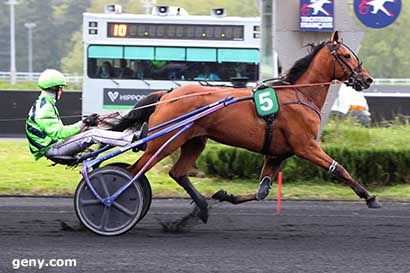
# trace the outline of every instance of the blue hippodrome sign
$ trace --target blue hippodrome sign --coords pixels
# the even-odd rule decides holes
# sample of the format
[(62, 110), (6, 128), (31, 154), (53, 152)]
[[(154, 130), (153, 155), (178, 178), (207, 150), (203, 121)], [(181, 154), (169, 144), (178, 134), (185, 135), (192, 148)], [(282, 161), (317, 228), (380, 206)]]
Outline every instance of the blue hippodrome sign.
[(390, 25), (399, 17), (401, 10), (402, 4), (401, 0), (354, 0), (354, 10), (357, 17), (365, 26), (378, 29), (380, 28), (384, 28)]
[(328, 32), (333, 31), (334, 27), (334, 0), (300, 0), (300, 31), (317, 31)]

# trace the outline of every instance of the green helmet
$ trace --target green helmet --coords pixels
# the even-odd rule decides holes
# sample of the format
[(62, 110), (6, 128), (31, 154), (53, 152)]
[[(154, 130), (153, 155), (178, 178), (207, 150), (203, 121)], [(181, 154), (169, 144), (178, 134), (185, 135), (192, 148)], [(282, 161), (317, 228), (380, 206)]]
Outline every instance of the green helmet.
[(56, 70), (51, 69), (47, 69), (41, 74), (38, 80), (38, 86), (42, 89), (47, 89), (56, 86), (65, 86), (66, 84), (66, 80), (63, 74), (60, 72)]

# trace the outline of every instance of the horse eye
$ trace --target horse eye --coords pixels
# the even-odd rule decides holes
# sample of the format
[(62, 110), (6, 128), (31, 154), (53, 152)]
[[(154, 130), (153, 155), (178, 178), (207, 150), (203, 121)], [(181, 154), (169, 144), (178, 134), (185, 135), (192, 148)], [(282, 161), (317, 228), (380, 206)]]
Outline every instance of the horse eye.
[(344, 58), (348, 59), (352, 56), (351, 55), (347, 53), (347, 54), (344, 55)]

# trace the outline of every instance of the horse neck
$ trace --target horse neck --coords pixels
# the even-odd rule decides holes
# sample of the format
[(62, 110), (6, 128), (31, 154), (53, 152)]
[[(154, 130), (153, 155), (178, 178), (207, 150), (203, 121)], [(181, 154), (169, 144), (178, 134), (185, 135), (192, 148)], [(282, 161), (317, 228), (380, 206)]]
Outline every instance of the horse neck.
[[(321, 54), (328, 54), (328, 52), (322, 52), (328, 49), (324, 49), (318, 53), (312, 61), (305, 73), (294, 83), (299, 85), (317, 83), (327, 83), (333, 81), (333, 62), (325, 56), (321, 56)], [(304, 87), (300, 88), (301, 92), (310, 100), (314, 103), (317, 108), (322, 109), (327, 96), (327, 92), (329, 88), (329, 85), (322, 86)], [(323, 59), (327, 61), (318, 61)]]

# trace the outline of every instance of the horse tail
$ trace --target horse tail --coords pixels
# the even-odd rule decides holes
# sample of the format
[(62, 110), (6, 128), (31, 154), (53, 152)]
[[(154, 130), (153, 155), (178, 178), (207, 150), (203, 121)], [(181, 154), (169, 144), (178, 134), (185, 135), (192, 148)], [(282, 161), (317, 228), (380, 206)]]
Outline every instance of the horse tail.
[(131, 111), (120, 119), (118, 123), (114, 124), (110, 130), (117, 131), (123, 131), (129, 128), (137, 128), (141, 126), (144, 122), (148, 122), (150, 115), (155, 111), (156, 107), (155, 105), (150, 106), (140, 109), (140, 107), (148, 105), (153, 104), (159, 101), (161, 97), (167, 93), (167, 91), (159, 91), (150, 94), (136, 103)]

